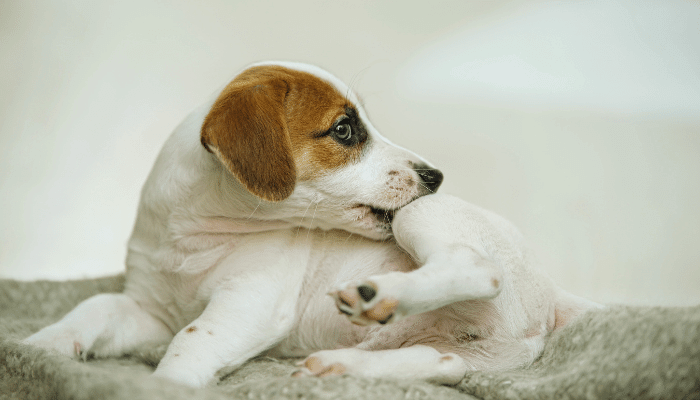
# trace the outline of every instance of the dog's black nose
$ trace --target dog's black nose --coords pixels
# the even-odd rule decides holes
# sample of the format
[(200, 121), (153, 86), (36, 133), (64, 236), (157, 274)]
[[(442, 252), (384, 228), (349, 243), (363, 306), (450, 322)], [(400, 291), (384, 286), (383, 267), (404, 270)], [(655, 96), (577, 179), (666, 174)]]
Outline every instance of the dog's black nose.
[(441, 171), (437, 169), (429, 167), (427, 164), (421, 164), (414, 164), (414, 169), (421, 179), (422, 179), (423, 183), (431, 193), (435, 193), (437, 191), (443, 180), (443, 175)]

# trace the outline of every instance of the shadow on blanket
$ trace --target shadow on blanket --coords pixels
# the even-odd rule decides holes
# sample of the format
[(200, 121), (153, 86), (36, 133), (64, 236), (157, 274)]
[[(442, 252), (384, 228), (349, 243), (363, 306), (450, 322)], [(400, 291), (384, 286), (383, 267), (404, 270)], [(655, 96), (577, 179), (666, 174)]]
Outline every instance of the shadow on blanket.
[(295, 360), (254, 359), (236, 371), (221, 371), (219, 386), (198, 390), (186, 388), (148, 377), (166, 348), (143, 348), (128, 357), (80, 362), (21, 344), (19, 340), (60, 318), (82, 300), (97, 293), (122, 291), (123, 276), (90, 280), (62, 282), (34, 282), (0, 281), (0, 398), (33, 399), (203, 399), (312, 398), (335, 399), (377, 398), (388, 399), (553, 399), (586, 398), (601, 399), (664, 398), (671, 399), (700, 398), (700, 307), (674, 308), (617, 306), (587, 313), (551, 337), (541, 358), (529, 368), (502, 372), (468, 374), (455, 388), (418, 382), (360, 379), (348, 376), (317, 379), (294, 379), (289, 377)]

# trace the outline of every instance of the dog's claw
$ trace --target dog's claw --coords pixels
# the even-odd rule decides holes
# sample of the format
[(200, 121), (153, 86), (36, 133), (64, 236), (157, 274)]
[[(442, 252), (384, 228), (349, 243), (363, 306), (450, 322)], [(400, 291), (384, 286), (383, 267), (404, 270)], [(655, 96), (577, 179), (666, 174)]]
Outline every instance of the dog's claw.
[(84, 362), (85, 360), (84, 356), (83, 358), (83, 353), (81, 344), (78, 341), (74, 341), (73, 344), (75, 357), (76, 355), (78, 358), (79, 359), (83, 359)]

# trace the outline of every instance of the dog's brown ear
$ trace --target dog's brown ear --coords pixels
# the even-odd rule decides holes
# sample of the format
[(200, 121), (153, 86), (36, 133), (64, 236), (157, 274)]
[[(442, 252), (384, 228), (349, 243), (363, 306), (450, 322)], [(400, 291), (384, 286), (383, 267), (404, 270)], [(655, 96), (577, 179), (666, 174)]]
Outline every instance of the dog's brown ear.
[(294, 189), (296, 181), (296, 171), (291, 149), (291, 143), (285, 118), (284, 101), (287, 91), (287, 83), (281, 78), (265, 74), (259, 77), (249, 71), (235, 79), (226, 87), (213, 106), (204, 121), (201, 131), (201, 141), (205, 148), (216, 155), (226, 168), (253, 194), (267, 201), (281, 201), (290, 196)]

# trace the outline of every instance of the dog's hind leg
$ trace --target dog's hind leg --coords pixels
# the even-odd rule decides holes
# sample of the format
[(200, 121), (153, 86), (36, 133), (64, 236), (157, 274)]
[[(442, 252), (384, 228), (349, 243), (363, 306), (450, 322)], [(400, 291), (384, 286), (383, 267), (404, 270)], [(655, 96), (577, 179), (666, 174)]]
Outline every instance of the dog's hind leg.
[(428, 262), (419, 269), (407, 273), (393, 272), (369, 277), (358, 282), (349, 283), (330, 293), (340, 311), (346, 314), (351, 321), (362, 326), (376, 322), (383, 324), (397, 321), (405, 317), (434, 310), (453, 303), (469, 300), (494, 298), (501, 291), (502, 273), (500, 267), (471, 248), (466, 246), (461, 248), (454, 248), (449, 252), (430, 258)]
[(300, 369), (292, 375), (296, 377), (311, 376), (321, 377), (326, 376), (348, 374), (371, 378), (381, 378), (419, 380), (424, 380), (439, 384), (458, 384), (469, 368), (464, 360), (454, 353), (441, 353), (431, 347), (419, 345), (409, 347), (389, 350), (369, 351), (352, 348), (320, 351), (313, 354), (300, 363)]
[(351, 321), (361, 325), (393, 322), (407, 316), (431, 311), (452, 303), (469, 300), (495, 298), (502, 289), (504, 276), (503, 261), (518, 263), (518, 236), (511, 231), (512, 226), (498, 217), (452, 196), (431, 195), (420, 198), (399, 211), (392, 225), (397, 243), (413, 257), (421, 267), (408, 273), (396, 272), (372, 276), (359, 281), (342, 285), (331, 293), (340, 311), (346, 314)]
[(119, 356), (126, 353), (141, 344), (150, 342), (157, 343), (166, 343), (171, 340), (173, 334), (167, 326), (140, 307), (136, 301), (124, 294), (104, 293), (88, 298), (57, 322), (24, 339), (24, 343), (31, 344), (72, 357), (86, 359), (89, 354), (99, 357)]

